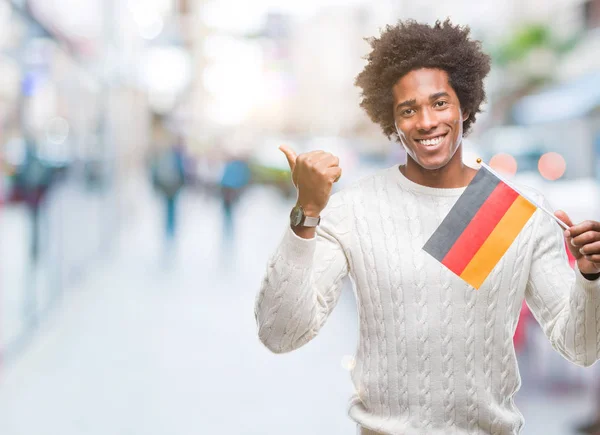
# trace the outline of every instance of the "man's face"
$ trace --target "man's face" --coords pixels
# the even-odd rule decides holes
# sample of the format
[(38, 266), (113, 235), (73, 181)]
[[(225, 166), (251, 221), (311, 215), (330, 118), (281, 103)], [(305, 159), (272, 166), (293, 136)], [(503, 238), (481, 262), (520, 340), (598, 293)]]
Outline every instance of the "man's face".
[(435, 170), (443, 167), (450, 161), (461, 144), (463, 132), (463, 121), (469, 115), (461, 113), (460, 103), (455, 92), (448, 82), (448, 76), (445, 71), (437, 69), (418, 69), (410, 72), (404, 76), (393, 86), (394, 108), (394, 116), (399, 137), (409, 157), (422, 167), (428, 170)]

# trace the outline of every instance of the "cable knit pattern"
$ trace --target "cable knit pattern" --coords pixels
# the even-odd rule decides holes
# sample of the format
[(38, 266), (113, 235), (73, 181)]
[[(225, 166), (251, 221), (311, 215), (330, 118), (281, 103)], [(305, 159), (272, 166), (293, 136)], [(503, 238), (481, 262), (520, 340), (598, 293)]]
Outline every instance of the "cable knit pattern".
[(584, 295), (580, 294), (576, 296), (576, 311), (583, 314), (583, 315), (577, 317), (575, 324), (575, 332), (576, 354), (578, 359), (585, 359), (585, 322), (586, 318), (585, 311), (585, 300)]
[(475, 375), (475, 307), (478, 292), (473, 288), (469, 288), (465, 293), (465, 330), (467, 335), (465, 344), (466, 348), (466, 371), (467, 393), (467, 411), (469, 432), (471, 433), (475, 431), (478, 420), (478, 412), (477, 389)]
[[(428, 324), (427, 296), (428, 296), (425, 286), (425, 274), (423, 256), (419, 254), (412, 255), (415, 280), (415, 297), (417, 305), (417, 331), (418, 343), (417, 343), (419, 366), (418, 381), (419, 379), (420, 414), (419, 418), (424, 429), (429, 429), (431, 424), (431, 411), (430, 406), (431, 400), (430, 379), (431, 367), (428, 340), (429, 329)], [(418, 252), (422, 245), (418, 246), (422, 241), (422, 223), (419, 218), (420, 214), (419, 203), (414, 193), (411, 192), (410, 198), (407, 204), (407, 213), (409, 221), (409, 239), (414, 252)]]
[[(517, 388), (517, 369), (516, 364), (510, 362), (514, 357), (514, 348), (513, 339), (516, 322), (514, 308), (516, 305), (516, 316), (520, 312), (521, 306), (520, 302), (516, 304), (515, 297), (519, 287), (518, 286), (523, 269), (521, 265), (525, 257), (525, 243), (530, 226), (532, 221), (530, 220), (523, 229), (517, 239), (516, 260), (513, 267), (509, 287), (509, 292), (507, 300), (507, 307), (505, 315), (504, 330), (504, 343), (502, 356), (501, 386), (502, 396), (504, 400), (504, 406), (511, 407), (514, 392)], [(514, 431), (514, 426), (511, 422), (511, 431)], [(520, 415), (515, 419), (520, 421)], [(508, 383), (512, 378), (513, 384)]]
[[(272, 333), (273, 326), (276, 322), (278, 313), (284, 300), (283, 297), (290, 283), (290, 278), (294, 272), (294, 265), (290, 265), (282, 271), (280, 284), (278, 289), (275, 293), (272, 302), (268, 308), (267, 317), (268, 320), (261, 325), (261, 331), (265, 330), (261, 335), (266, 335), (268, 340)], [(308, 270), (303, 270), (300, 281), (303, 281)], [(265, 302), (263, 297), (262, 303)]]
[[(400, 307), (402, 290), (401, 287), (391, 287), (401, 282), (400, 271), (400, 259), (398, 255), (389, 255), (387, 258), (387, 269), (389, 273), (386, 283), (390, 290), (390, 298), (392, 302), (393, 329), (395, 341), (388, 344), (394, 347), (395, 355), (403, 360), (399, 363), (397, 384), (391, 388), (400, 393), (401, 397), (398, 404), (400, 409), (406, 409), (407, 401), (407, 385), (406, 355), (404, 331), (398, 329), (404, 325), (404, 317), (403, 308)], [(398, 241), (391, 210), (392, 203), (385, 177), (378, 177), (378, 183), (375, 187), (378, 195), (380, 222), (383, 232), (383, 237), (387, 252), (393, 252), (397, 249)], [(390, 389), (388, 387), (388, 411), (391, 411), (392, 403), (392, 398)], [(387, 412), (385, 418), (391, 418), (391, 412)], [(386, 373), (385, 382), (388, 382), (388, 377)], [(385, 331), (385, 324), (383, 328)]]
[[(385, 320), (381, 298), (381, 293), (377, 290), (382, 287), (381, 279), (377, 272), (377, 268), (372, 250), (368, 249), (365, 258), (365, 266), (374, 273), (368, 274), (371, 299), (374, 310), (375, 326), (377, 341), (377, 358), (378, 388), (379, 404), (378, 414), (383, 417), (385, 414), (389, 414), (389, 406), (385, 405), (390, 403), (389, 396), (388, 375), (387, 346), (385, 338)], [(368, 239), (367, 246), (373, 247), (374, 243), (372, 232), (365, 231), (358, 234), (361, 238)], [(377, 192), (384, 188), (378, 181), (379, 176), (373, 179), (372, 191)], [(380, 207), (374, 212), (380, 216)], [(364, 229), (362, 225), (359, 226)]]
[[(373, 383), (371, 378), (373, 353), (376, 349), (377, 343), (380, 338), (380, 334), (372, 319), (373, 299), (371, 283), (372, 277), (369, 278), (373, 272), (373, 257), (371, 240), (368, 235), (368, 230), (366, 210), (366, 202), (370, 197), (363, 191), (362, 195), (354, 195), (355, 202), (354, 207), (356, 218), (356, 230), (360, 245), (361, 256), (357, 257), (362, 259), (361, 268), (372, 271), (366, 277), (367, 285), (361, 294), (364, 298), (363, 306), (367, 329), (365, 336), (365, 344), (364, 381), (361, 386), (366, 402), (366, 406), (372, 409), (376, 404), (372, 397), (372, 393), (377, 398), (377, 392), (371, 390)], [(382, 399), (379, 395), (380, 405)], [(366, 185), (361, 187), (366, 189)], [(370, 267), (365, 263), (370, 263)]]
[[(294, 342), (299, 339), (302, 334), (301, 325), (303, 309), (298, 309), (284, 329), (283, 341), (285, 341), (289, 334), (292, 334), (292, 341)], [(322, 295), (318, 295), (322, 298), (317, 305), (317, 310), (313, 313), (324, 322), (329, 307), (335, 304), (336, 300), (336, 296), (334, 292), (329, 292)], [(323, 276), (332, 266), (335, 260), (335, 251), (332, 250), (326, 254), (318, 267), (315, 267), (314, 276), (315, 281), (319, 281)], [(319, 296), (309, 292), (304, 292), (294, 304), (300, 307), (311, 306), (314, 304), (314, 298)], [(341, 280), (346, 276), (346, 272), (343, 268), (338, 273), (334, 280), (332, 288), (338, 288), (341, 284)], [(316, 327), (320, 329), (320, 324)]]
[[(484, 341), (484, 364), (485, 386), (489, 398), (493, 397), (492, 392), (492, 373), (494, 330), (495, 328), (499, 294), (499, 290), (502, 282), (501, 272), (504, 266), (504, 259), (502, 259), (492, 273), (491, 280), (492, 286), (487, 297), (487, 306), (485, 318)], [(498, 420), (498, 416), (494, 416), (491, 420), (490, 425), (490, 433), (495, 434)], [(484, 425), (480, 418), (480, 425)]]
[(524, 297), (555, 349), (572, 362), (584, 366), (592, 365), (600, 355), (600, 280), (588, 281), (567, 264), (561, 229), (541, 211), (536, 212), (479, 290), (475, 290), (422, 250), (424, 244), (447, 214), (464, 189), (437, 189), (419, 185), (407, 180), (396, 167), (379, 172), (332, 196), (325, 210), (315, 239), (301, 239), (288, 228), (267, 266), (255, 304), (255, 313), (259, 339), (274, 353), (289, 352), (302, 346), (317, 336), (338, 301), (344, 277), (351, 274), (357, 297), (360, 334), (352, 380), (356, 391), (350, 401), (349, 416), (363, 428), (383, 434), (519, 434), (523, 420), (512, 399), (520, 383), (513, 345), (513, 334)]
[(452, 315), (453, 311), (452, 298), (452, 289), (450, 283), (450, 276), (451, 272), (445, 268), (440, 268), (441, 278), (442, 322), (441, 326), (442, 340), (441, 354), (442, 356), (442, 365), (444, 396), (445, 405), (444, 410), (445, 413), (444, 420), (447, 427), (453, 427), (456, 416), (456, 404), (454, 392), (454, 356), (452, 347), (453, 341), (453, 332)]
[(399, 234), (401, 234), (401, 229), (396, 228), (396, 224), (397, 220), (389, 213), (394, 200), (389, 188), (386, 188), (385, 195), (381, 197), (380, 201), (385, 201), (389, 206), (383, 207), (381, 217), (386, 245), (387, 252), (396, 252), (398, 255), (387, 255), (388, 265), (390, 273), (390, 281), (395, 286), (390, 289), (393, 306), (393, 310), (396, 342), (395, 340), (395, 349), (398, 362), (398, 377), (397, 390), (399, 397), (399, 408), (401, 412), (406, 414), (407, 418), (410, 418), (410, 409), (408, 405), (408, 368), (407, 357), (405, 324), (406, 318), (403, 288), (401, 284), (402, 280), (401, 266), (400, 265), (401, 259), (398, 250), (400, 243)]

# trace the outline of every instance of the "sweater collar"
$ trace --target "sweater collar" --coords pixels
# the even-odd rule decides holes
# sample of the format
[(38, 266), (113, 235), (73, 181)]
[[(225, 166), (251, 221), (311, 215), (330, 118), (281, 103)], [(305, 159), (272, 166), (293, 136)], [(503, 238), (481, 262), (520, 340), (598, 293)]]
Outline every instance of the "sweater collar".
[(406, 190), (409, 190), (419, 194), (432, 196), (453, 197), (459, 196), (466, 190), (466, 186), (457, 188), (434, 188), (418, 184), (405, 177), (405, 175), (400, 171), (399, 164), (389, 168), (390, 175), (395, 179), (398, 184)]

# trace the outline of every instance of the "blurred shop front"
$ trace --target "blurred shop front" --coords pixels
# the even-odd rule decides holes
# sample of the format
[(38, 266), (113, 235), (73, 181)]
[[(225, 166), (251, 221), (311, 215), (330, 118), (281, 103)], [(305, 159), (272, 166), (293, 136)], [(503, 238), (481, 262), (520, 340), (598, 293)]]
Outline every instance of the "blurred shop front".
[[(600, 111), (600, 75), (597, 71), (585, 75), (551, 87), (541, 92), (523, 97), (514, 107), (512, 114), (516, 125), (512, 132), (522, 132), (521, 137), (527, 137), (528, 145), (520, 143), (521, 155), (527, 154), (535, 160), (545, 153), (554, 152), (562, 156), (568, 164), (560, 183), (555, 183), (556, 189), (563, 189), (566, 194), (560, 196), (573, 203), (572, 207), (582, 212), (580, 219), (597, 219), (600, 215)], [(554, 204), (558, 208), (567, 206), (560, 204)]]
[(0, 352), (4, 359), (10, 360), (19, 352), (56, 304), (114, 244), (122, 221), (130, 211), (126, 206), (131, 191), (127, 186), (128, 173), (135, 170), (140, 144), (145, 144), (148, 124), (147, 99), (138, 85), (116, 68), (118, 52), (112, 49), (111, 40), (105, 34), (112, 32), (107, 16), (111, 2), (86, 2), (85, 8), (65, 0), (60, 14), (52, 13), (51, 3), (42, 1), (0, 1), (0, 66), (3, 72), (0, 82), (0, 135), (2, 171), (0, 221)]

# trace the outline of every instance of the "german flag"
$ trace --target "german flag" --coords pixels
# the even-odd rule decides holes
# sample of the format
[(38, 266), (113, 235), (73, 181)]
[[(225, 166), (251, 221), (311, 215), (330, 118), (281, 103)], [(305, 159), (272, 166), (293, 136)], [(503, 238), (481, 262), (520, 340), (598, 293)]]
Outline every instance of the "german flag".
[(461, 278), (476, 289), (478, 289), (508, 249), (537, 208), (533, 203), (528, 200), (486, 168), (482, 167), (457, 201), (443, 221), (427, 242), (423, 249)]

